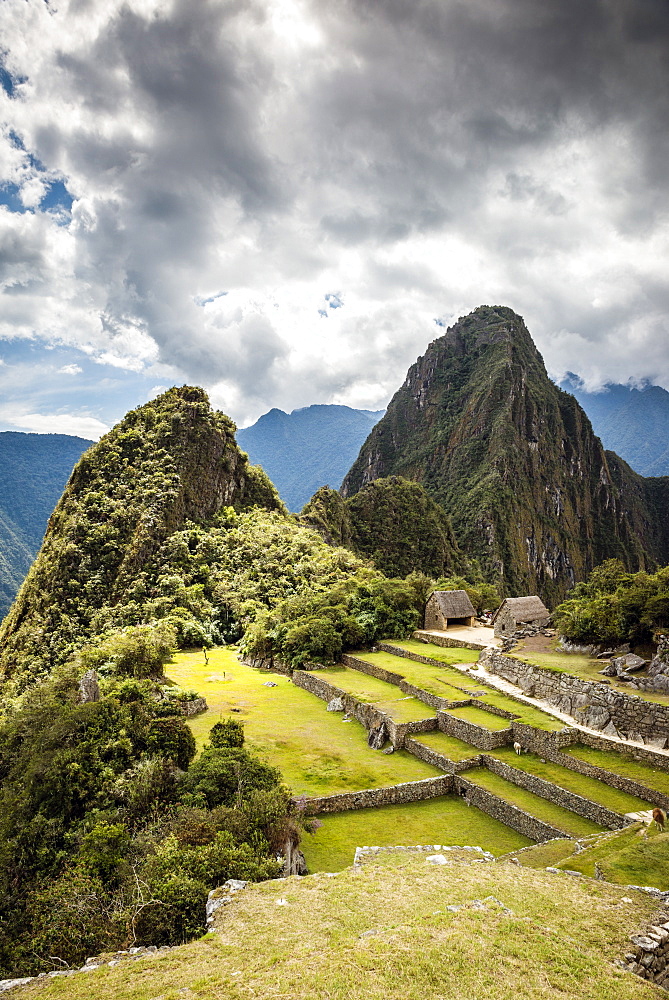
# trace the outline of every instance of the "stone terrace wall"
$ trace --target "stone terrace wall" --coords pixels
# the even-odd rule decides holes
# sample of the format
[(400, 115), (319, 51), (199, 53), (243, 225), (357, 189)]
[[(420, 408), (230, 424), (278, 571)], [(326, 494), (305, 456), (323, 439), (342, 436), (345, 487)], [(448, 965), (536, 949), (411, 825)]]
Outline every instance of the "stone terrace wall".
[(516, 785), (594, 822), (613, 830), (622, 828), (629, 824), (623, 816), (601, 805), (548, 781), (484, 754), (481, 761), (489, 770)]
[(493, 793), (474, 784), (461, 775), (455, 775), (453, 779), (457, 791), (464, 796), (467, 802), (472, 805), (532, 840), (538, 842), (556, 838), (568, 838), (567, 834), (532, 816), (521, 809), (500, 798)]
[(439, 730), (464, 741), (482, 750), (490, 750), (513, 743), (513, 732), (511, 728), (500, 730), (491, 731), (471, 722), (444, 712), (439, 712), (437, 716)]
[(637, 781), (606, 770), (567, 754), (558, 752), (543, 755), (555, 763), (588, 777), (593, 778), (627, 793), (645, 799), (669, 812), (669, 795), (650, 788)]
[(480, 766), (482, 759), (481, 755), (475, 755), (465, 760), (455, 762), (451, 760), (444, 755), (428, 747), (416, 740), (409, 738), (405, 741), (404, 748), (413, 755), (422, 760), (450, 774), (453, 774), (468, 770), (472, 767)]
[(650, 764), (654, 767), (664, 771), (669, 771), (669, 756), (652, 749), (650, 746), (642, 747), (621, 746), (612, 740), (579, 730), (574, 730), (576, 737), (573, 741), (587, 745), (592, 748), (623, 753), (641, 762)]
[(444, 635), (436, 634), (422, 630), (418, 630), (413, 633), (413, 637), (419, 641), (424, 642), (443, 647), (454, 648), (467, 648), (483, 650), (488, 648), (486, 644), (473, 641), (466, 641), (454, 638)]
[(541, 730), (515, 719), (511, 725), (515, 742), (519, 742), (524, 749), (553, 759), (552, 755), (560, 752), (562, 748), (579, 741), (580, 731), (573, 727), (566, 727), (562, 730), (558, 731)]
[[(394, 655), (432, 666), (455, 669), (449, 664), (429, 656), (411, 652), (390, 642), (380, 642), (377, 647), (379, 650), (390, 653)], [(462, 672), (462, 682), (466, 683), (471, 680), (474, 684), (474, 686), (478, 686), (476, 679), (467, 673)], [(468, 692), (469, 688), (464, 688), (465, 692)], [(454, 682), (448, 681), (455, 686)]]
[(340, 661), (348, 667), (364, 673), (375, 678), (397, 686), (401, 692), (416, 698), (436, 710), (461, 706), (470, 704), (471, 700), (464, 692), (461, 700), (452, 700), (435, 695), (411, 684), (400, 675), (350, 654), (343, 654)]
[(431, 778), (373, 789), (341, 793), (328, 796), (307, 799), (305, 812), (309, 815), (338, 812), (420, 801), (451, 793), (453, 789), (453, 776), (448, 774)]
[(389, 739), (394, 749), (402, 748), (408, 734), (431, 731), (437, 728), (436, 715), (424, 719), (399, 723), (370, 703), (359, 701), (351, 694), (337, 687), (321, 677), (299, 670), (294, 670), (292, 682), (327, 702), (335, 698), (340, 698), (345, 710), (369, 731), (383, 724), (386, 728)]
[(669, 739), (669, 706), (652, 702), (615, 690), (604, 684), (586, 681), (571, 675), (545, 669), (488, 649), (480, 656), (480, 661), (490, 672), (502, 677), (520, 688), (527, 695), (544, 700), (589, 728), (644, 743), (666, 744)]

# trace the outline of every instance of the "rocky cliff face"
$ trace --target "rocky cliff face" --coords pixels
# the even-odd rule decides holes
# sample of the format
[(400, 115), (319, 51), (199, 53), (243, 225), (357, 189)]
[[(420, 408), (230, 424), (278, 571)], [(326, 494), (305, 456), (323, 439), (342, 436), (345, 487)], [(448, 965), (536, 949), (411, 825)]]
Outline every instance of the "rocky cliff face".
[(550, 605), (563, 597), (570, 586), (603, 559), (618, 556), (633, 570), (668, 558), (666, 534), (655, 529), (645, 486), (627, 484), (628, 503), (622, 495), (600, 442), (594, 435), (589, 420), (574, 398), (553, 385), (521, 317), (508, 308), (482, 306), (447, 330), (409, 370), (404, 384), (393, 398), (383, 419), (376, 425), (341, 487), (343, 495), (350, 498), (375, 479), (396, 474), (420, 482), (451, 516), (456, 536), (466, 555), (478, 557), (487, 573), (501, 575), (510, 594), (539, 593)]
[(254, 503), (270, 508), (284, 509), (272, 485), (262, 471), (251, 466), (235, 442), (233, 422), (223, 414), (211, 410), (206, 393), (197, 387), (174, 388), (130, 413), (80, 459), (50, 520), (42, 548), (0, 630), (0, 682), (20, 673), (26, 676), (54, 665), (91, 632), (91, 624), (101, 608), (140, 599), (147, 564), (168, 536), (189, 522), (204, 524), (224, 506), (242, 507)]

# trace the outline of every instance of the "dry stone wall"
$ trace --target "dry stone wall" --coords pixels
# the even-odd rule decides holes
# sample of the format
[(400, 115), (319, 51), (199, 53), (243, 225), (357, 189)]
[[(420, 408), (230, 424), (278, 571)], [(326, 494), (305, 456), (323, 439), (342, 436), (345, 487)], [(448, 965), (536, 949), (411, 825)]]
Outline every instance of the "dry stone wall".
[(437, 718), (440, 731), (464, 741), (482, 750), (490, 750), (513, 743), (513, 732), (511, 728), (491, 731), (469, 721), (445, 712), (439, 712)]
[(612, 735), (639, 742), (664, 747), (669, 741), (669, 707), (618, 691), (600, 683), (586, 681), (571, 675), (545, 669), (488, 649), (480, 656), (480, 662), (490, 671), (520, 688), (526, 695), (544, 700), (587, 727)]
[(532, 840), (538, 842), (558, 837), (563, 838), (568, 837), (565, 833), (527, 813), (523, 810), (500, 798), (493, 793), (469, 781), (461, 775), (455, 775), (453, 779), (456, 791), (464, 797), (468, 804), (473, 805), (489, 815)]
[(462, 772), (476, 766), (481, 766), (482, 755), (474, 755), (466, 760), (452, 761), (444, 755), (426, 746), (418, 740), (407, 738), (404, 748), (413, 755), (427, 763), (451, 774)]
[(506, 780), (566, 809), (613, 830), (622, 828), (628, 824), (624, 816), (551, 782), (547, 781), (492, 757), (482, 754), (482, 762), (488, 769)]
[(307, 799), (305, 812), (309, 815), (332, 813), (420, 801), (451, 793), (453, 789), (453, 776), (449, 774), (380, 788), (341, 793), (328, 796)]
[(423, 630), (418, 630), (413, 633), (413, 638), (423, 642), (447, 648), (469, 648), (483, 650), (487, 648), (486, 644), (469, 640), (467, 641), (462, 640), (442, 634), (437, 634)]
[(397, 686), (401, 692), (416, 698), (436, 710), (455, 707), (469, 704), (472, 700), (463, 692), (462, 699), (452, 700), (440, 697), (413, 685), (404, 679), (402, 675), (393, 672), (350, 654), (342, 654), (341, 662), (348, 667), (364, 673), (375, 678)]

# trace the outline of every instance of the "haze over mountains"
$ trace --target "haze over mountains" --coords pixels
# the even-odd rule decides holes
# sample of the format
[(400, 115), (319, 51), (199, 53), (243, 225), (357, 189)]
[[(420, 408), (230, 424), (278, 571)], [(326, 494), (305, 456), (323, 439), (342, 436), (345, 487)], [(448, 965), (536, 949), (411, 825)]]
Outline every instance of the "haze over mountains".
[(644, 476), (669, 476), (669, 392), (657, 385), (639, 385), (606, 384), (599, 392), (587, 392), (580, 377), (569, 372), (559, 387), (574, 395), (589, 417), (595, 432), (601, 439), (606, 448), (613, 451), (626, 461), (635, 471)]
[(325, 485), (338, 489), (366, 437), (384, 412), (354, 409), (346, 406), (316, 404), (287, 413), (275, 407), (261, 417), (254, 425), (237, 431), (238, 444), (248, 453), (251, 463), (261, 465), (272, 481), (289, 510), (299, 512), (318, 489)]

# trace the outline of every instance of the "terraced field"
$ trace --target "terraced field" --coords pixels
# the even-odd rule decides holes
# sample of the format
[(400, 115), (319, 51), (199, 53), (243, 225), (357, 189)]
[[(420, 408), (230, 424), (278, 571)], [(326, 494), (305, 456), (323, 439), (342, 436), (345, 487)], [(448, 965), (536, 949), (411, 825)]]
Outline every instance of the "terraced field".
[[(173, 682), (207, 697), (208, 712), (189, 721), (201, 747), (212, 724), (233, 712), (244, 722), (248, 744), (280, 770), (293, 792), (314, 797), (384, 787), (437, 775), (443, 772), (402, 749), (386, 755), (368, 748), (366, 730), (354, 720), (345, 720), (341, 713), (327, 712), (325, 702), (295, 684), (286, 676), (257, 670), (240, 663), (233, 648), (210, 650), (206, 664), (202, 651), (177, 655), (167, 671)], [(440, 843), (480, 845), (496, 854), (517, 850), (528, 839), (474, 807), (468, 808), (459, 796), (451, 795), (408, 804), (328, 814), (320, 818), (322, 825), (313, 837), (305, 837), (304, 848), (311, 870), (336, 870), (351, 863), (354, 848), (365, 844)], [(478, 682), (463, 671), (478, 655), (477, 651), (437, 647), (406, 641), (400, 645), (410, 653), (429, 656), (439, 662), (430, 665), (388, 652), (355, 654), (368, 663), (381, 667), (420, 689), (453, 701), (472, 697), (472, 704), (449, 709), (444, 713), (495, 732), (511, 728), (515, 721), (484, 710), (485, 703), (513, 714), (516, 720), (548, 734), (565, 728), (561, 720)], [(515, 754), (511, 745), (485, 752), (489, 756), (620, 814), (651, 809), (653, 802), (615, 789), (606, 782), (608, 772), (625, 775), (652, 789), (669, 793), (669, 773), (613, 752), (577, 745), (564, 748), (566, 754), (600, 767), (602, 780), (591, 778), (532, 753)], [(418, 699), (402, 692), (398, 685), (372, 676), (350, 665), (312, 671), (363, 704), (373, 704), (399, 724), (437, 717), (436, 711)], [(598, 824), (533, 793), (478, 765), (463, 772), (465, 779), (561, 831), (569, 838), (586, 838), (603, 831)], [(482, 754), (475, 746), (437, 730), (411, 737), (418, 743), (443, 755), (449, 761), (460, 764)], [(550, 854), (571, 860), (570, 840)], [(627, 859), (618, 866), (621, 872), (637, 868)]]

